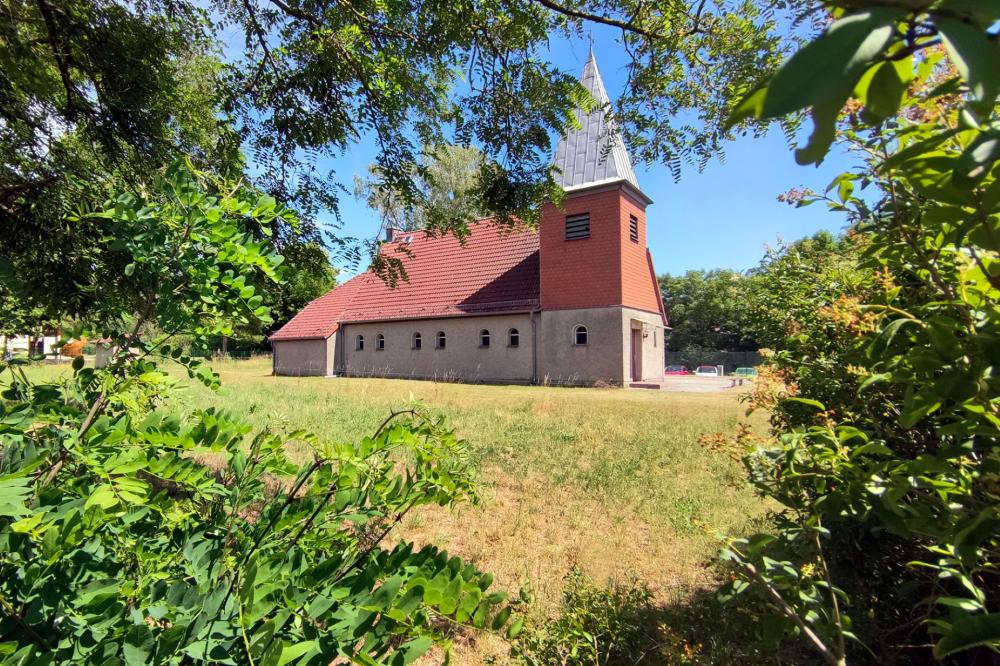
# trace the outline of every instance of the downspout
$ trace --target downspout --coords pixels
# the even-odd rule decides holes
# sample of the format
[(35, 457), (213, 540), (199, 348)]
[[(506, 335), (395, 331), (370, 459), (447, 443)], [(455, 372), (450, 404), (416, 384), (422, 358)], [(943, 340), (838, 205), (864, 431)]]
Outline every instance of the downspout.
[(345, 358), (346, 350), (346, 338), (343, 327), (343, 322), (338, 322), (337, 329), (334, 335), (338, 336), (335, 342), (335, 354), (334, 375), (338, 375), (342, 376), (346, 374), (345, 370), (346, 362)]
[(536, 317), (540, 312), (540, 310), (534, 310), (530, 312), (530, 318), (532, 334), (532, 383), (538, 385), (538, 340), (537, 321)]

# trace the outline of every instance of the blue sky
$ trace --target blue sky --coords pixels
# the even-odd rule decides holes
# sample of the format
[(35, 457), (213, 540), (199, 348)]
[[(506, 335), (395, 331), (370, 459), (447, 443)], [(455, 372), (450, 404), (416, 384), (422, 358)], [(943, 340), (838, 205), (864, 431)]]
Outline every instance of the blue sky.
[[(808, 186), (821, 192), (834, 176), (849, 166), (845, 156), (832, 153), (819, 168), (798, 166), (781, 132), (776, 128), (762, 139), (743, 138), (727, 145), (725, 164), (713, 159), (702, 173), (686, 166), (680, 183), (675, 183), (665, 165), (634, 164), (643, 191), (655, 201), (647, 210), (648, 240), (658, 273), (678, 274), (693, 269), (728, 268), (744, 270), (755, 266), (763, 255), (766, 244), (774, 245), (779, 238), (790, 241), (823, 229), (840, 231), (845, 219), (818, 204), (798, 210), (776, 200), (776, 196), (794, 186)], [(626, 55), (614, 40), (614, 31), (595, 30), (593, 40), (596, 59), (610, 97), (614, 100), (624, 87)], [(341, 197), (342, 227), (334, 233), (344, 236), (373, 239), (380, 228), (378, 216), (348, 194)], [(588, 54), (588, 38), (567, 39), (553, 37), (548, 56), (555, 65), (577, 76), (582, 70)], [(347, 153), (327, 164), (337, 172), (339, 181), (350, 187), (355, 175), (363, 175), (374, 156), (374, 148), (362, 141)], [(334, 263), (340, 263), (344, 276), (356, 273), (359, 267), (346, 266), (335, 256)]]

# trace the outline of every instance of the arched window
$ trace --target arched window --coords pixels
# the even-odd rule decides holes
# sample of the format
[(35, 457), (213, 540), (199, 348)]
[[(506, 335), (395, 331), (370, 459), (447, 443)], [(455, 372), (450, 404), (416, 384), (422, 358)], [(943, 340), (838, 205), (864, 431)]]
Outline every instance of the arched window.
[(436, 347), (439, 349), (444, 349), (446, 346), (446, 336), (443, 331), (439, 331), (436, 336)]
[(422, 335), (418, 332), (414, 332), (412, 339), (412, 349), (417, 350), (422, 349)]
[(379, 333), (376, 337), (376, 350), (385, 350), (385, 339), (383, 334)]
[(588, 329), (582, 325), (578, 325), (574, 330), (574, 344), (579, 345), (588, 345)]
[(484, 348), (488, 348), (490, 345), (490, 332), (486, 329), (482, 329), (479, 335), (480, 347)]
[(519, 347), (519, 331), (515, 328), (511, 328), (508, 332), (508, 347)]

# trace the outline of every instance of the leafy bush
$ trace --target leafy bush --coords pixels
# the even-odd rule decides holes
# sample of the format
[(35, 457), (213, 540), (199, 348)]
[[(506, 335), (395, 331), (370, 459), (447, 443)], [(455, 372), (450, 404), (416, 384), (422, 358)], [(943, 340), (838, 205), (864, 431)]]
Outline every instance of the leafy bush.
[(689, 645), (678, 635), (660, 625), (650, 592), (646, 586), (636, 581), (614, 582), (608, 587), (597, 587), (575, 566), (567, 575), (561, 614), (556, 618), (527, 626), (515, 643), (512, 652), (521, 663), (533, 666), (551, 666), (579, 664), (629, 665), (663, 663), (693, 663), (697, 656), (698, 649)]
[[(291, 216), (271, 199), (237, 188), (220, 188), (182, 164), (166, 173), (149, 201), (123, 195), (98, 212), (79, 212), (106, 221), (114, 231), (114, 248), (132, 281), (127, 289), (111, 290), (100, 303), (104, 333), (123, 343), (107, 367), (96, 371), (75, 358), (72, 377), (58, 384), (32, 383), (19, 360), (0, 364), (4, 379), (0, 408), (0, 661), (12, 664), (84, 663), (173, 664), (190, 663), (327, 664), (339, 658), (361, 663), (409, 664), (437, 641), (447, 646), (442, 622), (501, 628), (511, 612), (494, 613), (504, 595), (487, 593), (492, 577), (434, 547), (383, 546), (393, 527), (415, 506), (476, 499), (467, 448), (443, 423), (414, 411), (391, 415), (374, 434), (355, 444), (323, 442), (309, 433), (251, 432), (249, 427), (211, 409), (184, 415), (166, 413), (160, 405), (172, 382), (156, 360), (175, 360), (208, 386), (218, 387), (218, 375), (168, 342), (172, 335), (186, 333), (197, 339), (229, 332), (232, 324), (267, 319), (267, 310), (246, 279), (250, 273), (276, 280), (280, 259), (260, 239), (275, 216)], [(284, 454), (287, 442), (305, 443), (313, 459), (297, 464)], [(152, 321), (166, 332), (154, 340), (133, 334)]]
[[(755, 585), (786, 628), (806, 638), (828, 664), (845, 664), (847, 657), (878, 662), (941, 659), (969, 650), (1000, 651), (1000, 600), (996, 578), (1000, 562), (1000, 383), (996, 374), (1000, 334), (1000, 130), (997, 28), (1000, 4), (944, 0), (934, 3), (833, 3), (834, 21), (744, 101), (737, 113), (768, 119), (810, 107), (816, 130), (796, 156), (801, 163), (820, 162), (837, 136), (862, 157), (859, 169), (839, 175), (824, 194), (798, 193), (800, 205), (824, 199), (833, 210), (848, 212), (862, 239), (858, 283), (826, 282), (817, 290), (792, 290), (793, 312), (803, 314), (773, 355), (770, 377), (786, 386), (771, 393), (778, 409), (773, 440), (751, 441), (745, 461), (753, 486), (781, 505), (773, 533), (731, 540), (723, 553), (737, 579), (723, 591), (733, 596)], [(877, 188), (874, 196), (859, 197), (854, 186)]]

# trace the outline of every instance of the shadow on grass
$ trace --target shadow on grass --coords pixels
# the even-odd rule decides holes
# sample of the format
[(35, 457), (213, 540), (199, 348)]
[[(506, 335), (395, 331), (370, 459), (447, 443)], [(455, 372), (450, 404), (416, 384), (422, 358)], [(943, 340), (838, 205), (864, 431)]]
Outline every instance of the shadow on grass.
[(793, 637), (787, 643), (764, 647), (758, 640), (757, 613), (740, 606), (718, 602), (713, 589), (697, 590), (674, 603), (654, 603), (647, 587), (639, 580), (615, 581), (607, 586), (597, 586), (576, 568), (567, 575), (562, 605), (555, 617), (540, 617), (531, 611), (530, 600), (524, 604), (529, 620), (521, 636), (513, 643), (511, 652), (514, 662), (532, 666), (601, 664), (607, 666), (628, 666), (662, 664), (745, 664), (810, 663), (814, 661)]
[(690, 659), (686, 661), (674, 659), (675, 655), (667, 653), (665, 664), (796, 664), (815, 663), (816, 659), (805, 651), (796, 638), (791, 637), (779, 644), (766, 646), (760, 641), (759, 609), (739, 602), (721, 603), (714, 589), (702, 589), (687, 595), (683, 600), (659, 606), (652, 609), (664, 640), (669, 645), (680, 638), (690, 651)]

